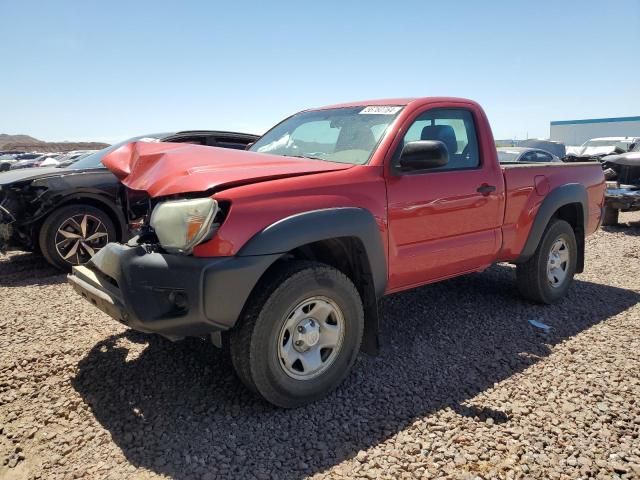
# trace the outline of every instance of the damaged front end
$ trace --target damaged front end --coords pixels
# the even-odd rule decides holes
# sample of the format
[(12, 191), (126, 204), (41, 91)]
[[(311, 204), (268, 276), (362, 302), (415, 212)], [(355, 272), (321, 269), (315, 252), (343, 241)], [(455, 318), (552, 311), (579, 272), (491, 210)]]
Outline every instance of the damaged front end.
[(14, 224), (16, 220), (15, 216), (8, 207), (4, 201), (0, 200), (0, 254), (5, 254), (9, 248), (14, 234)]
[(18, 243), (20, 230), (17, 223), (17, 219), (20, 215), (22, 208), (21, 202), (8, 191), (0, 189), (0, 253), (4, 254)]
[(35, 200), (38, 196), (38, 190), (32, 188), (30, 183), (25, 184), (5, 186), (0, 186), (0, 253), (4, 254), (10, 250), (19, 250), (34, 251), (37, 247), (36, 231), (34, 223), (30, 214)]

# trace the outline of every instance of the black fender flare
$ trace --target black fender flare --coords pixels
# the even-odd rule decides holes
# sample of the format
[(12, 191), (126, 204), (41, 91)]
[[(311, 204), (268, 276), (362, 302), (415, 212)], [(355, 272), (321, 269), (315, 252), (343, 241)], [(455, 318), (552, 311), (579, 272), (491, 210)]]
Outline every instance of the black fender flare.
[[(569, 183), (556, 188), (549, 193), (543, 201), (539, 208), (523, 249), (515, 263), (523, 263), (533, 256), (540, 242), (546, 228), (549, 222), (557, 211), (564, 206), (577, 203), (582, 206), (582, 216), (577, 218), (578, 223), (577, 227), (584, 232), (584, 228), (588, 221), (588, 197), (586, 189), (582, 184), (576, 183)], [(584, 242), (577, 238), (579, 246), (583, 251), (579, 255), (579, 260), (578, 271), (581, 271), (581, 266), (583, 262), (583, 256)]]
[(379, 299), (385, 292), (387, 281), (387, 274), (386, 257), (378, 224), (372, 214), (365, 209), (353, 207), (340, 207), (309, 211), (289, 216), (270, 225), (252, 237), (238, 252), (238, 256), (268, 255), (278, 253), (286, 253), (300, 246), (323, 240), (344, 237), (357, 237), (362, 243), (367, 255), (376, 295)]
[(373, 215), (366, 209), (354, 207), (337, 207), (303, 212), (282, 219), (270, 225), (252, 237), (238, 252), (238, 257), (284, 254), (304, 245), (325, 240), (349, 237), (358, 239), (364, 250), (364, 258), (359, 261), (367, 263), (363, 267), (372, 286), (355, 285), (361, 293), (365, 314), (365, 329), (362, 346), (362, 350), (371, 354), (377, 353), (380, 346), (380, 318), (377, 301), (384, 295), (387, 283), (387, 267), (385, 251), (379, 227)]

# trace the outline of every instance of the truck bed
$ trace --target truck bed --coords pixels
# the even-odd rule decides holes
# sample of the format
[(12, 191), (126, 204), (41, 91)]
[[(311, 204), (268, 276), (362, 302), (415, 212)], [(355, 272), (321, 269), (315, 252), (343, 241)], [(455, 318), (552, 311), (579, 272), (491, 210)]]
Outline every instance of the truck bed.
[(600, 164), (596, 162), (579, 162), (577, 163), (546, 163), (502, 164), (501, 167), (505, 182), (505, 206), (503, 222), (503, 245), (501, 253), (501, 259), (506, 261), (516, 259), (522, 250), (528, 235), (530, 226), (547, 194), (559, 186), (572, 183), (577, 179), (581, 179), (581, 184), (587, 189), (589, 211), (586, 216), (585, 234), (591, 234), (598, 228), (603, 206), (603, 195), (606, 185), (603, 172)]

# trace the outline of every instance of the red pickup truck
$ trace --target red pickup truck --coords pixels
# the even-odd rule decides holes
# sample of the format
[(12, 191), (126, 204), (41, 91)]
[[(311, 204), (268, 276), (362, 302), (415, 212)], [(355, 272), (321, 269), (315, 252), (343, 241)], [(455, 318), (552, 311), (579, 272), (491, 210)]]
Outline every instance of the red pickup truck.
[(385, 295), (467, 273), (481, 271), (497, 262), (516, 263), (517, 282), (524, 297), (536, 302), (551, 303), (562, 298), (584, 265), (585, 236), (594, 232), (601, 221), (605, 184), (601, 167), (593, 163), (500, 165), (487, 116), (476, 102), (455, 98), (419, 98), (359, 102), (303, 111), (276, 125), (245, 152), (182, 144), (130, 143), (111, 153), (103, 161), (129, 189), (146, 192), (152, 199), (152, 211), (141, 234), (125, 245), (110, 243), (85, 266), (75, 267), (69, 281), (80, 294), (117, 320), (139, 331), (158, 333), (172, 340), (190, 336), (210, 337), (218, 346), (227, 337), (234, 367), (244, 384), (279, 407), (297, 407), (326, 395), (346, 377), (359, 351), (377, 352), (379, 327), (378, 300)]

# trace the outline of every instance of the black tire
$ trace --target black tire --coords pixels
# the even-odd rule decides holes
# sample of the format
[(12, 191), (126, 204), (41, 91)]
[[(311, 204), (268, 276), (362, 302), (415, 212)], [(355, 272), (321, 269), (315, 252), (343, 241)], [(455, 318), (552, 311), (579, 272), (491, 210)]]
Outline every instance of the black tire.
[[(573, 281), (577, 263), (577, 244), (574, 230), (566, 221), (558, 219), (552, 219), (548, 225), (534, 254), (527, 262), (517, 265), (516, 271), (517, 283), (520, 293), (526, 298), (537, 303), (550, 304), (557, 302), (565, 296)], [(569, 250), (565, 276), (562, 282), (552, 286), (548, 276), (547, 268), (552, 247), (559, 240), (563, 240)]]
[[(302, 406), (324, 397), (339, 385), (348, 374), (359, 352), (364, 326), (364, 314), (361, 300), (357, 290), (349, 278), (336, 269), (324, 264), (307, 261), (287, 261), (266, 275), (256, 288), (246, 307), (238, 326), (231, 331), (230, 350), (232, 363), (238, 376), (246, 386), (274, 405), (285, 408), (292, 408)], [(285, 323), (291, 318), (292, 309), (309, 298), (315, 298), (320, 296), (330, 299), (339, 309), (343, 319), (343, 333), (341, 346), (336, 352), (331, 363), (315, 377), (304, 379), (292, 378), (281, 362), (279, 344)]]
[[(44, 221), (39, 233), (39, 247), (46, 260), (55, 267), (61, 270), (70, 271), (72, 266), (86, 263), (91, 256), (89, 249), (95, 252), (108, 242), (117, 240), (116, 229), (109, 215), (101, 209), (88, 205), (75, 204), (62, 207), (51, 213)], [(59, 231), (66, 228), (67, 222), (71, 219), (82, 218), (87, 215), (87, 238), (91, 237), (90, 232), (95, 224), (101, 236), (82, 245), (82, 241), (76, 248), (77, 254), (73, 254), (65, 260), (63, 253), (69, 253), (73, 247), (74, 239), (69, 239), (69, 244), (60, 244)], [(56, 243), (61, 247), (57, 248)]]
[(614, 226), (618, 225), (619, 210), (607, 206), (604, 210), (602, 222), (602, 226)]

